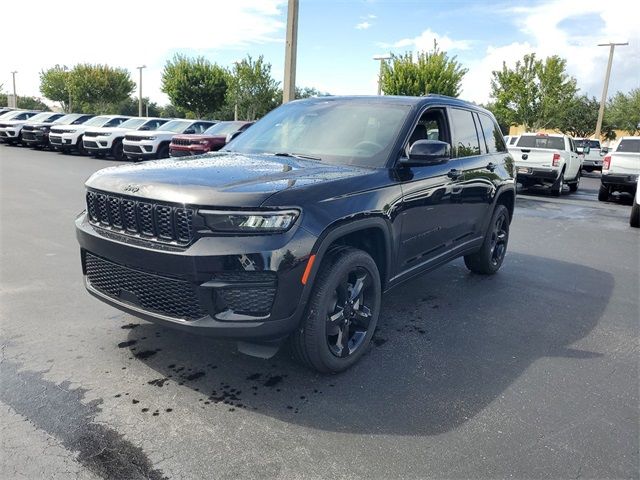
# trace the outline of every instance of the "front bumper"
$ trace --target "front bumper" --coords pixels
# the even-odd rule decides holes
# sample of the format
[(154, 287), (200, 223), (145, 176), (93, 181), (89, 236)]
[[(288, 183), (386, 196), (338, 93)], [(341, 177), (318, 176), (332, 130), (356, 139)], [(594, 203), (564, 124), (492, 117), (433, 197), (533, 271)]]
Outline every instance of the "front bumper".
[(175, 248), (129, 238), (117, 232), (93, 226), (84, 213), (76, 221), (76, 231), (81, 250), (83, 273), (87, 290), (101, 300), (121, 310), (150, 321), (200, 334), (248, 340), (271, 340), (283, 338), (296, 328), (304, 310), (304, 299), (308, 292), (301, 281), (308, 257), (317, 239), (304, 229), (295, 227), (285, 234), (237, 237), (214, 236), (201, 236), (185, 248)]
[(209, 148), (203, 145), (194, 145), (190, 146), (170, 146), (170, 157), (178, 157), (199, 155), (206, 154), (211, 150)]
[(25, 144), (32, 147), (41, 146), (47, 146), (49, 143), (49, 138), (48, 133), (40, 131), (31, 131), (29, 132), (23, 132), (22, 141)]
[(603, 174), (601, 177), (601, 182), (603, 186), (613, 191), (628, 192), (632, 194), (636, 192), (639, 175), (637, 174)]
[(129, 142), (125, 141), (123, 144), (123, 151), (127, 158), (132, 159), (150, 159), (155, 158), (157, 153), (154, 149), (155, 145), (150, 142)]
[(525, 167), (519, 166), (516, 168), (517, 176), (517, 182), (524, 184), (522, 185), (540, 183), (554, 183), (558, 178), (560, 173), (560, 169), (548, 169), (532, 167)]

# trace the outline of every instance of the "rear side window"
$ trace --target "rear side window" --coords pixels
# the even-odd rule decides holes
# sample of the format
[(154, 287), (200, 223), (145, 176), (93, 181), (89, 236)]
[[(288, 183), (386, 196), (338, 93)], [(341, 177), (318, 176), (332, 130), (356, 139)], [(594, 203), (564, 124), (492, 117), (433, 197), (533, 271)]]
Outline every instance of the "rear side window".
[(480, 124), (487, 150), (487, 152), (491, 154), (501, 152), (505, 152), (506, 148), (502, 134), (499, 128), (491, 118), (484, 114), (477, 114), (480, 121)]
[(620, 141), (620, 142), (615, 152), (623, 152), (640, 153), (640, 139), (624, 139)]
[(466, 157), (480, 154), (480, 146), (474, 120), (471, 112), (454, 108), (450, 110), (451, 120), (454, 136), (454, 157)]
[(553, 137), (542, 135), (521, 135), (516, 146), (524, 148), (539, 148), (546, 149), (565, 150), (564, 137)]

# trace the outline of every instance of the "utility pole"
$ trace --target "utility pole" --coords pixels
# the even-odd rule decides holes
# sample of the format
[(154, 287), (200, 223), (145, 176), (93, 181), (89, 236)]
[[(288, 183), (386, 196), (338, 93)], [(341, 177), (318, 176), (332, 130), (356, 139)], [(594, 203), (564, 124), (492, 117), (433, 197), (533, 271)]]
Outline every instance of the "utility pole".
[(386, 55), (377, 55), (373, 57), (373, 59), (380, 62), (379, 74), (378, 77), (378, 86), (377, 95), (382, 95), (381, 84), (383, 71), (383, 67), (385, 60), (391, 59), (393, 57), (389, 54), (384, 54)]
[(12, 71), (11, 74), (12, 74), (13, 82), (13, 101), (14, 103), (13, 108), (17, 108), (17, 104), (16, 87), (15, 77), (16, 73), (19, 73), (16, 71)]
[[(72, 109), (72, 97), (71, 90), (69, 87), (70, 84), (68, 76), (69, 74), (67, 73), (66, 84), (68, 91), (69, 96), (68, 101), (68, 106), (67, 113), (71, 113)], [(65, 64), (62, 68), (64, 72), (67, 72), (68, 72), (68, 68)]]
[(295, 99), (295, 85), (296, 67), (297, 45), (298, 15), (298, 0), (288, 0), (288, 10), (286, 36), (285, 67), (283, 89), (283, 104)]
[(610, 48), (609, 57), (608, 62), (600, 105), (595, 134), (594, 133), (595, 139), (600, 139), (602, 123), (603, 121), (604, 111), (607, 97), (608, 87), (610, 76), (615, 46), (624, 46), (628, 45), (628, 42), (622, 43), (611, 43), (599, 44), (597, 46), (609, 46)]
[(142, 70), (147, 67), (145, 66), (147, 65), (141, 65), (143, 66), (138, 66), (137, 69), (139, 69), (139, 117), (143, 117), (143, 107), (142, 86)]

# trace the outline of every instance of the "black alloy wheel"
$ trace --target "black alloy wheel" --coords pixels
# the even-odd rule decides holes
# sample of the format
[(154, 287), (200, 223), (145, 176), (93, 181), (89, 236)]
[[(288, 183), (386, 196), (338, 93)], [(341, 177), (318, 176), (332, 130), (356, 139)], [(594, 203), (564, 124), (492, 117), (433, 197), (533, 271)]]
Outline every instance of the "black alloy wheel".
[(495, 274), (501, 267), (505, 257), (507, 249), (509, 237), (510, 215), (506, 207), (501, 204), (496, 205), (496, 206), (483, 243), (478, 251), (464, 257), (465, 264), (470, 271), (479, 274), (488, 275)]
[(497, 266), (501, 264), (504, 258), (507, 249), (508, 231), (508, 220), (504, 215), (500, 215), (495, 219), (491, 235), (491, 240), (490, 257), (492, 266)]
[(336, 357), (345, 358), (353, 354), (362, 347), (368, 332), (372, 316), (371, 309), (367, 304), (371, 305), (372, 289), (371, 278), (365, 269), (356, 266), (339, 284), (333, 292), (327, 315), (326, 336), (329, 349)]

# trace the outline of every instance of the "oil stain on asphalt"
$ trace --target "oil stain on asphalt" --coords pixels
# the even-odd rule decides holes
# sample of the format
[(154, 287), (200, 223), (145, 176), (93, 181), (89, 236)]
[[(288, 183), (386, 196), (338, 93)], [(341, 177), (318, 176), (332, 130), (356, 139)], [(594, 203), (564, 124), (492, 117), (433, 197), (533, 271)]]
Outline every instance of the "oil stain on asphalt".
[(44, 379), (41, 373), (23, 370), (15, 363), (5, 360), (0, 363), (0, 400), (40, 429), (57, 438), (67, 450), (78, 453), (77, 461), (97, 475), (107, 479), (143, 479), (158, 480), (167, 478), (161, 470), (155, 469), (143, 450), (125, 439), (120, 433), (106, 425), (95, 423), (95, 418), (100, 411), (101, 398), (86, 404), (82, 402), (87, 390), (81, 388), (71, 389), (68, 381), (59, 385)]

